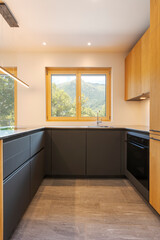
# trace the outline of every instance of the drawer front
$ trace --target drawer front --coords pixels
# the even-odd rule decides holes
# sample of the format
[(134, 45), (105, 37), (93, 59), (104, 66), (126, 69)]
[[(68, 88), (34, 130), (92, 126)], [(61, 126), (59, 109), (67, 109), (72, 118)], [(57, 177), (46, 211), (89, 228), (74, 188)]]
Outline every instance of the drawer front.
[(17, 226), (26, 209), (29, 204), (30, 200), (30, 162), (26, 164), (21, 168), (16, 173), (12, 175), (5, 181), (3, 185), (4, 191), (3, 199), (4, 211), (4, 240), (8, 240)]
[(8, 176), (15, 170), (19, 167), (27, 160), (30, 158), (30, 137), (28, 136), (24, 136), (26, 137), (19, 138), (8, 142), (4, 142), (3, 151), (4, 154), (3, 159), (3, 177), (5, 178)]
[(41, 150), (43, 147), (44, 149), (45, 140), (44, 131), (40, 131), (42, 132), (35, 133), (31, 135), (31, 156), (35, 155), (35, 154)]
[(31, 198), (33, 198), (39, 187), (43, 179), (44, 175), (44, 150), (42, 150), (31, 159)]

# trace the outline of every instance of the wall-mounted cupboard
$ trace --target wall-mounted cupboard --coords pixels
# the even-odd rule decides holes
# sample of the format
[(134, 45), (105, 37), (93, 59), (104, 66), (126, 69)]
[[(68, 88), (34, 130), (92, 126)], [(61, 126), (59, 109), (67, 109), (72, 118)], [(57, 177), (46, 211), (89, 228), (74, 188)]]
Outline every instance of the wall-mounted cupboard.
[(125, 100), (139, 100), (141, 96), (146, 96), (148, 97), (150, 90), (150, 29), (148, 29), (142, 37), (133, 48), (128, 55), (125, 60)]

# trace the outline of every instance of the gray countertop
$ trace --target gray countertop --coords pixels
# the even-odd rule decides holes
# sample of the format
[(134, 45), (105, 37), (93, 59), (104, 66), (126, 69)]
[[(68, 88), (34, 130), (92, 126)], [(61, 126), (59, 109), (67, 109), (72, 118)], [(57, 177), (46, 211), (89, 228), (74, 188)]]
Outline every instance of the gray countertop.
[(139, 126), (135, 125), (129, 126), (116, 125), (114, 126), (108, 126), (110, 127), (104, 126), (100, 126), (102, 127), (96, 126), (49, 126), (31, 127), (27, 127), (12, 129), (8, 129), (0, 130), (0, 139), (2, 140), (11, 137), (13, 137), (20, 134), (25, 134), (31, 132), (38, 131), (36, 130), (51, 129), (93, 129), (110, 130), (108, 129), (116, 130), (118, 129), (123, 130), (137, 131), (149, 133), (149, 127), (147, 126)]

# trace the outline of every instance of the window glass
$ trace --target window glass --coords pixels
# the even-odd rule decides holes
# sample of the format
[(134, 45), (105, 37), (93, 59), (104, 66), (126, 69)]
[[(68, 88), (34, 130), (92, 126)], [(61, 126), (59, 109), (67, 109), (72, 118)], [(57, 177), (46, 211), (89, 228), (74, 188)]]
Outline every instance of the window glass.
[(15, 91), (14, 87), (15, 88), (14, 80), (8, 76), (4, 74), (0, 74), (0, 125), (1, 127), (6, 126), (14, 126), (15, 124), (15, 108), (14, 104), (15, 104), (14, 100), (15, 96), (14, 97)]
[(76, 75), (71, 75), (67, 74), (67, 75), (62, 74), (62, 75), (57, 74), (53, 75), (52, 73), (51, 80), (51, 113), (52, 117), (75, 117), (76, 115)]
[(98, 74), (92, 74), (88, 75), (86, 74), (82, 74), (81, 77), (81, 116), (84, 117), (95, 117), (97, 116), (97, 112), (99, 112), (99, 116), (104, 117), (106, 116), (106, 75)]

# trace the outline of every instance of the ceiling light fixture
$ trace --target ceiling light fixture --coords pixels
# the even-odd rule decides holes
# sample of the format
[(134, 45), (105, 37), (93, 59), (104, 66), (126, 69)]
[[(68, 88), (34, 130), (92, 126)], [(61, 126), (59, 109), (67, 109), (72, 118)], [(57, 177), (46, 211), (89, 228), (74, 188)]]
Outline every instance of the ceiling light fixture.
[(13, 79), (24, 86), (28, 88), (29, 88), (29, 85), (24, 82), (23, 81), (16, 77), (12, 74), (6, 70), (2, 67), (0, 65), (0, 71), (1, 71), (12, 78)]
[(12, 13), (8, 7), (4, 2), (0, 1), (0, 13), (9, 25), (11, 27), (19, 27), (19, 26), (15, 18)]
[(140, 100), (145, 100), (147, 98), (145, 97), (140, 97)]
[(48, 44), (45, 42), (42, 43), (44, 47), (45, 46)]
[(88, 42), (88, 46), (91, 46), (91, 42)]

